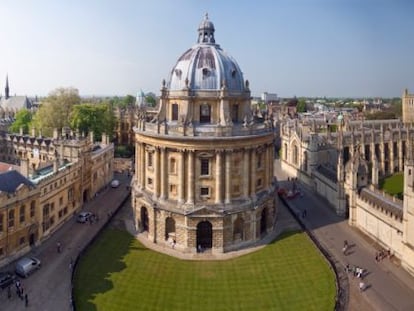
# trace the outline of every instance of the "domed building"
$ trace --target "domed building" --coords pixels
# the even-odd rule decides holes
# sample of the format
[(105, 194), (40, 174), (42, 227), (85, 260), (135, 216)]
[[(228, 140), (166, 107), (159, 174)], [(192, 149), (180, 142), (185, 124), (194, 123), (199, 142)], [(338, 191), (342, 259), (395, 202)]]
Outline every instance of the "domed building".
[(244, 80), (242, 72), (236, 61), (215, 42), (213, 23), (206, 16), (198, 28), (198, 42), (181, 55), (171, 71), (168, 83), (163, 80), (158, 113), (152, 119), (148, 118), (144, 110), (139, 111), (137, 124), (135, 128), (136, 154), (135, 173), (132, 184), (132, 198), (135, 224), (138, 232), (146, 232), (148, 239), (155, 243), (170, 245), (184, 252), (196, 252), (200, 250), (220, 253), (249, 246), (261, 239), (274, 228), (276, 212), (273, 179), (274, 138), (271, 120), (266, 119), (259, 121), (251, 114), (249, 82)]

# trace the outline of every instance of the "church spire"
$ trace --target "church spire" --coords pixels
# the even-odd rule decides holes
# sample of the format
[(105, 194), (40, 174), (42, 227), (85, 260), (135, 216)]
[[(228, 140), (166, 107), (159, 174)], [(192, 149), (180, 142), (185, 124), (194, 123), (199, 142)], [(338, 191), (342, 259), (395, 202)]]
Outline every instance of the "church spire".
[(8, 99), (9, 97), (9, 88), (8, 75), (6, 75), (6, 79), (5, 94), (5, 99)]

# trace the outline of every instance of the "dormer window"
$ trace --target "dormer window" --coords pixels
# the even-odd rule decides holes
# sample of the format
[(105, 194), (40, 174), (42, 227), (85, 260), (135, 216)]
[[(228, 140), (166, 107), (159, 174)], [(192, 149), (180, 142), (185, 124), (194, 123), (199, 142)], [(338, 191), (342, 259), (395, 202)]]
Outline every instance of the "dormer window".
[(202, 72), (203, 79), (208, 78), (210, 74), (210, 72), (208, 68), (204, 68), (203, 67)]
[(179, 80), (180, 78), (181, 80), (182, 72), (180, 69), (175, 69), (175, 73)]
[(231, 74), (232, 78), (235, 78), (236, 76), (236, 71), (234, 68), (231, 70)]

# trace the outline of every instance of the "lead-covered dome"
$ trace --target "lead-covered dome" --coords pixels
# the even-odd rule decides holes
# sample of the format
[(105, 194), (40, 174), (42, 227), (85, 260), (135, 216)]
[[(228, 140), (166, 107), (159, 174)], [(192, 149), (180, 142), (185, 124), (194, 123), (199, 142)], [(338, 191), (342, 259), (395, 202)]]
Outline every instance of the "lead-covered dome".
[(215, 29), (213, 24), (206, 15), (204, 19), (200, 24), (198, 30), (198, 43), (187, 51), (180, 57), (170, 73), (169, 88), (172, 91), (182, 90), (188, 88), (194, 90), (218, 90), (225, 86), (229, 92), (242, 92), (244, 89), (244, 82), (243, 75), (236, 61), (215, 43), (214, 34)]

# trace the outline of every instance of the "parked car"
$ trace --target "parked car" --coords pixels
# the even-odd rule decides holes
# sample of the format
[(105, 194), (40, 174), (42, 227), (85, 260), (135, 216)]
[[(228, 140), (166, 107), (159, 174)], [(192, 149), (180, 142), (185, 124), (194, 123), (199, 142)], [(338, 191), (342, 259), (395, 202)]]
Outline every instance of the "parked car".
[(21, 259), (16, 263), (15, 273), (22, 277), (26, 277), (36, 270), (40, 268), (41, 266), (41, 262), (38, 258), (32, 257), (25, 257)]
[(15, 275), (9, 272), (0, 272), (0, 288), (3, 289), (7, 288), (9, 285), (13, 284), (16, 277), (15, 276)]
[(120, 184), (119, 180), (115, 179), (111, 181), (111, 187), (113, 188), (117, 188)]
[(78, 214), (77, 218), (77, 222), (82, 223), (84, 223), (88, 221), (92, 214), (91, 212), (82, 212)]

